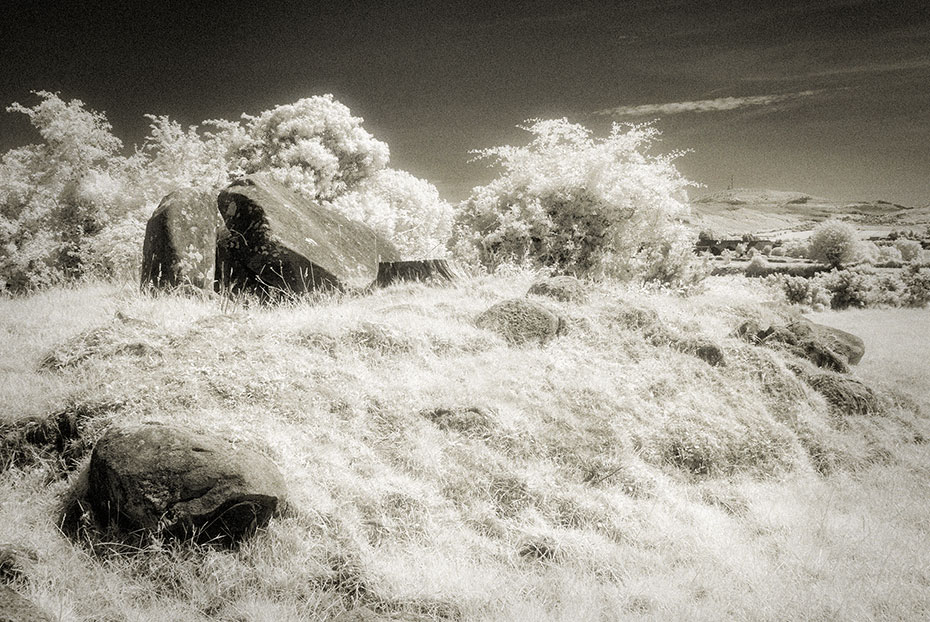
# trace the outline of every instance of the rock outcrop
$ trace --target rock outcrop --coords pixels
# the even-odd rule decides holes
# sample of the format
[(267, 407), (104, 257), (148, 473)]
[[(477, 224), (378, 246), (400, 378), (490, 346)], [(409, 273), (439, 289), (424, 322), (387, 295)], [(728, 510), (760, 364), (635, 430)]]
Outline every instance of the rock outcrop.
[(150, 285), (160, 289), (169, 289), (187, 285), (202, 289), (212, 290), (214, 281), (217, 235), (223, 224), (218, 212), (214, 194), (203, 190), (188, 188), (175, 191), (164, 197), (147, 223), (143, 247), (141, 282), (143, 287)]
[(772, 324), (766, 327), (753, 320), (746, 321), (735, 331), (738, 337), (755, 344), (762, 344), (785, 350), (822, 368), (842, 373), (849, 372), (849, 364), (857, 364), (865, 354), (864, 342), (858, 337), (848, 332), (812, 322), (804, 318), (798, 317), (786, 323)]
[(184, 428), (154, 423), (111, 427), (96, 444), (90, 461), (86, 497), (99, 523), (112, 524), (127, 532), (144, 531), (225, 543), (234, 543), (265, 525), (283, 502), (285, 492), (282, 474), (271, 461), (257, 452), (237, 446), (223, 439)]
[[(350, 220), (293, 192), (266, 174), (254, 174), (239, 179), (221, 192), (217, 200), (219, 209), (230, 235), (222, 239), (221, 261), (229, 264), (233, 288), (241, 288), (272, 296), (287, 292), (297, 294), (317, 289), (362, 289), (374, 283), (378, 275), (379, 263), (398, 261), (397, 251), (390, 242), (362, 223)], [(227, 269), (222, 265), (218, 274), (226, 274)]]
[(518, 345), (532, 342), (544, 344), (564, 332), (566, 323), (562, 317), (542, 304), (526, 299), (512, 299), (497, 303), (479, 315), (475, 322), (477, 326), (497, 333), (509, 342)]
[(851, 366), (859, 363), (864, 355), (865, 349), (863, 340), (854, 334), (835, 328), (813, 322), (804, 318), (799, 318), (788, 326), (800, 338), (812, 338), (844, 357)]

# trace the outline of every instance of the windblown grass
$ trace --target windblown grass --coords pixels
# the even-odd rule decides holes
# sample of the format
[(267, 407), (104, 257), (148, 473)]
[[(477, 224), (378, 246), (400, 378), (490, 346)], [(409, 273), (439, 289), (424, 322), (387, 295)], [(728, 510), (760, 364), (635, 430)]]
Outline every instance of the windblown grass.
[[(93, 415), (82, 431), (91, 442), (108, 422), (156, 420), (195, 426), (259, 448), (282, 468), (290, 493), (288, 513), (235, 551), (158, 542), (133, 553), (66, 538), (56, 527), (58, 500), (75, 477), (48, 456), (18, 462), (0, 474), (0, 539), (37, 551), (13, 586), (64, 620), (312, 620), (392, 619), (415, 620), (921, 619), (930, 613), (930, 546), (927, 539), (930, 460), (917, 440), (927, 438), (926, 421), (908, 409), (908, 400), (889, 400), (889, 413), (838, 414), (821, 394), (794, 374), (783, 355), (729, 336), (743, 318), (771, 313), (769, 293), (758, 284), (731, 277), (713, 278), (706, 293), (688, 299), (611, 285), (592, 286), (586, 303), (544, 301), (566, 318), (566, 333), (545, 346), (515, 346), (475, 325), (475, 317), (496, 302), (524, 295), (534, 274), (469, 278), (447, 288), (396, 285), (363, 297), (342, 295), (275, 308), (171, 296), (147, 296), (109, 286), (90, 286), (0, 302), (3, 387), (0, 421), (4, 426), (82, 406)], [(725, 363), (713, 366), (673, 339), (656, 339), (656, 334), (686, 337), (719, 346)], [(868, 344), (862, 379), (884, 396), (892, 383), (866, 366), (884, 353)]]

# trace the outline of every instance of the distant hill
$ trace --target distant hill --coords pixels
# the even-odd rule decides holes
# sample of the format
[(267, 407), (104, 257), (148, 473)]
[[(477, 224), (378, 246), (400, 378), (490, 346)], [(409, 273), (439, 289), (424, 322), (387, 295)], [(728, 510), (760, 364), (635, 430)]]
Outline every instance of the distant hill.
[(720, 191), (696, 198), (691, 200), (692, 214), (690, 224), (699, 229), (709, 229), (724, 237), (749, 233), (766, 236), (790, 237), (810, 231), (821, 221), (832, 218), (845, 220), (853, 224), (861, 231), (870, 235), (882, 235), (893, 229), (922, 229), (930, 223), (930, 205), (918, 208), (905, 206), (884, 201), (841, 202), (800, 192), (743, 188)]

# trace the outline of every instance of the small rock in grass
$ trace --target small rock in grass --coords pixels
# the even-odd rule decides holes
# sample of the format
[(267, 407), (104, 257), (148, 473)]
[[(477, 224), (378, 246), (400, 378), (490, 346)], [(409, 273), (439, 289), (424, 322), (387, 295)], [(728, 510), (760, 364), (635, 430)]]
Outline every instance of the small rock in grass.
[(661, 320), (657, 312), (652, 309), (647, 309), (631, 306), (625, 306), (611, 319), (623, 327), (632, 329), (641, 330), (648, 334), (655, 332), (664, 330)]
[(451, 430), (468, 435), (486, 435), (493, 426), (493, 417), (486, 409), (479, 407), (463, 407), (461, 408), (439, 408), (422, 411), (421, 415), (428, 419), (444, 430)]
[(854, 334), (835, 328), (809, 321), (803, 317), (788, 325), (790, 329), (800, 338), (809, 335), (813, 339), (821, 343), (846, 359), (851, 366), (859, 363), (864, 355), (865, 349), (863, 340)]
[(807, 359), (819, 367), (843, 373), (849, 372), (849, 365), (856, 364), (861, 360), (865, 350), (863, 341), (851, 333), (812, 322), (800, 317), (783, 324), (774, 324), (764, 328), (755, 320), (747, 320), (736, 331), (737, 336), (751, 343), (768, 345), (784, 349), (801, 358)]
[(8, 544), (0, 544), (0, 583), (6, 583), (22, 578), (25, 573), (25, 567), (31, 562), (35, 562), (39, 559), (36, 552), (29, 548)]
[(678, 350), (692, 355), (703, 360), (711, 366), (722, 366), (726, 363), (723, 351), (720, 346), (708, 339), (700, 338), (684, 338), (676, 341), (674, 345)]
[(479, 315), (476, 321), (477, 326), (497, 333), (510, 343), (518, 345), (533, 342), (543, 345), (565, 331), (565, 319), (543, 305), (527, 299), (511, 299), (496, 304)]
[(805, 377), (808, 384), (824, 396), (829, 404), (838, 412), (842, 414), (865, 415), (883, 414), (884, 410), (881, 398), (872, 389), (860, 381), (853, 378), (830, 374), (815, 374)]
[(93, 357), (109, 357), (119, 355), (128, 355), (148, 358), (161, 357), (159, 338), (155, 325), (145, 321), (130, 317), (118, 312), (113, 320), (106, 325), (85, 331), (75, 336), (51, 350), (41, 360), (38, 367), (40, 371), (59, 371), (69, 367), (76, 366)]
[(526, 559), (533, 559), (543, 561), (551, 561), (555, 559), (559, 556), (559, 548), (556, 542), (550, 538), (535, 538), (525, 543), (519, 550), (519, 555)]
[(582, 281), (574, 277), (568, 276), (558, 276), (538, 280), (533, 283), (529, 289), (528, 294), (532, 294), (549, 297), (564, 302), (583, 302), (587, 300), (587, 292)]
[(0, 584), (0, 622), (52, 622), (52, 618), (33, 603), (19, 594), (8, 586)]
[(15, 466), (20, 467), (30, 465), (41, 460), (54, 460), (57, 464), (59, 476), (74, 469), (89, 449), (84, 439), (85, 429), (91, 420), (105, 415), (119, 406), (107, 403), (74, 403), (59, 412), (40, 417), (33, 416), (0, 424), (0, 455), (5, 456), (0, 463), (0, 471), (8, 467)]
[(126, 531), (143, 531), (231, 544), (265, 526), (284, 500), (285, 490), (282, 474), (271, 461), (257, 452), (236, 446), (222, 438), (179, 427), (153, 423), (138, 425), (114, 426), (107, 431), (95, 446), (90, 462), (86, 497), (99, 523), (112, 523)]
[(753, 319), (745, 320), (736, 330), (734, 335), (750, 343), (756, 344), (761, 342), (762, 338), (761, 336), (765, 331), (762, 325), (757, 321)]
[(846, 358), (834, 351), (821, 341), (814, 339), (809, 339), (795, 345), (789, 345), (785, 347), (795, 355), (808, 360), (821, 368), (831, 370), (840, 373), (849, 373), (849, 368)]

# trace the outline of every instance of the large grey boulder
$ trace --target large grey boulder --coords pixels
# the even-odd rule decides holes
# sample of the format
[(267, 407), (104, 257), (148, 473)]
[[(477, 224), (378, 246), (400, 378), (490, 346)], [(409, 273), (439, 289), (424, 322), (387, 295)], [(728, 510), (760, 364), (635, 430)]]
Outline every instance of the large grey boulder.
[(201, 433), (186, 428), (155, 423), (111, 427), (96, 444), (89, 464), (87, 499), (99, 522), (113, 524), (126, 531), (145, 531), (232, 544), (265, 525), (283, 502), (285, 490), (282, 474), (269, 459), (254, 451), (236, 446), (222, 438)]
[(534, 301), (526, 299), (511, 299), (497, 303), (479, 315), (476, 319), (477, 326), (497, 333), (510, 343), (519, 345), (532, 342), (544, 344), (565, 331), (566, 322), (563, 317), (547, 307)]
[(218, 206), (230, 235), (223, 240), (222, 259), (240, 272), (236, 285), (271, 295), (282, 292), (302, 293), (316, 289), (362, 289), (374, 283), (378, 275), (379, 263), (398, 261), (397, 251), (390, 242), (362, 223), (351, 220), (295, 193), (266, 174), (254, 174), (238, 179), (218, 195)]
[(143, 247), (141, 286), (151, 285), (161, 289), (167, 289), (188, 285), (212, 291), (214, 282), (217, 233), (223, 226), (216, 204), (215, 194), (204, 190), (187, 188), (177, 190), (164, 197), (147, 223)]

